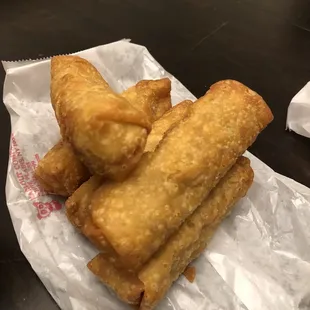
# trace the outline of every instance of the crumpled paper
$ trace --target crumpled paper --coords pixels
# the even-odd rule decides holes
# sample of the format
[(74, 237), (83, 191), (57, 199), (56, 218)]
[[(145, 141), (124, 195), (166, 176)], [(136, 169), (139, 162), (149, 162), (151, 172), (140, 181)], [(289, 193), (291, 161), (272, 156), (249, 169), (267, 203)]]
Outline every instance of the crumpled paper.
[[(194, 283), (189, 283), (182, 275), (172, 288), (157, 309), (192, 310), (204, 309), (213, 310), (225, 309), (230, 310), (277, 310), (310, 309), (310, 189), (288, 178), (278, 174), (254, 156), (247, 152), (255, 172), (255, 180), (247, 196), (239, 202), (230, 216), (223, 222), (207, 250), (194, 263), (197, 273)], [(115, 298), (113, 294), (90, 273), (85, 264), (96, 255), (97, 250), (69, 224), (64, 212), (63, 202), (59, 197), (47, 195), (43, 192), (33, 178), (33, 171), (38, 161), (59, 139), (59, 131), (50, 102), (49, 91), (50, 75), (50, 59), (34, 61), (2, 62), (6, 72), (3, 100), (11, 116), (12, 131), (6, 189), (7, 204), (21, 249), (33, 268), (57, 303), (62, 309), (73, 310), (85, 309), (89, 310), (102, 309), (108, 310), (131, 309)], [(114, 90), (120, 92), (143, 79), (153, 79), (168, 77), (172, 80), (172, 100), (174, 104), (186, 99), (196, 98), (175, 78), (163, 69), (144, 47), (125, 41), (120, 41), (76, 53), (94, 64)]]
[(310, 138), (310, 82), (308, 82), (293, 98), (288, 108), (287, 119), (287, 128), (303, 136)]

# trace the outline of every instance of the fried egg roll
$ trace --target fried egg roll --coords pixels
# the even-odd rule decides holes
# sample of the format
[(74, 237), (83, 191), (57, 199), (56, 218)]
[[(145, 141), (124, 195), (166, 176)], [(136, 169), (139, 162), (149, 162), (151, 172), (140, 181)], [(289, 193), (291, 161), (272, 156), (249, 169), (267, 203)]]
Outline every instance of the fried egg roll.
[[(90, 206), (92, 197), (95, 191), (99, 188), (102, 183), (102, 179), (98, 176), (94, 176), (80, 186), (66, 202), (66, 213), (69, 221), (87, 237), (93, 243), (102, 251), (114, 252), (112, 247), (108, 243), (101, 230), (93, 223), (90, 211)], [(167, 112), (159, 119), (153, 123), (153, 127), (151, 132), (148, 137), (145, 151), (151, 152), (155, 149), (157, 144), (159, 143), (165, 132), (175, 125), (178, 121), (182, 120), (188, 114), (189, 108), (192, 103), (190, 100), (185, 100), (177, 105)]]
[(79, 187), (81, 183), (87, 180), (91, 176), (88, 170), (76, 156), (71, 147), (67, 142), (60, 141), (48, 151), (46, 155), (40, 160), (34, 173), (36, 178), (46, 193), (59, 195), (67, 197), (75, 191)]
[[(182, 273), (191, 261), (197, 257), (203, 251), (213, 235), (216, 229), (226, 215), (230, 212), (237, 201), (244, 196), (251, 185), (253, 180), (253, 172), (250, 166), (250, 162), (247, 158), (241, 157), (222, 179), (210, 194), (185, 222), (181, 226), (142, 268), (138, 273), (132, 273), (115, 267), (115, 265), (108, 255), (102, 254), (97, 255), (87, 266), (99, 279), (112, 288), (121, 299), (127, 302), (139, 300), (140, 296), (142, 297), (140, 309), (146, 310), (153, 309), (156, 305), (164, 296), (172, 284)], [(132, 287), (136, 289), (131, 289), (131, 284), (138, 283), (140, 284)]]
[(95, 224), (102, 232), (126, 265), (130, 268), (140, 268), (179, 227), (186, 218), (197, 208), (212, 189), (243, 153), (255, 140), (257, 136), (274, 117), (262, 97), (237, 81), (227, 80), (214, 84), (207, 93), (193, 104), (188, 116), (165, 134), (159, 145), (146, 161), (136, 169), (135, 173), (123, 182), (104, 184), (96, 191), (92, 200), (92, 217)]
[[(68, 143), (60, 142), (50, 150), (48, 152), (40, 162), (35, 172), (35, 176), (43, 188), (48, 193), (68, 197), (85, 181), (90, 177), (90, 172), (82, 163), (79, 158), (75, 155), (74, 151)], [(171, 81), (167, 78), (157, 80), (145, 80), (138, 83), (122, 93), (121, 96), (130, 102), (135, 108), (145, 112), (153, 123), (167, 111), (171, 108), (171, 98), (170, 94), (171, 88)]]
[(211, 191), (209, 196), (204, 201), (183, 224), (180, 228), (159, 250), (143, 268), (139, 273), (139, 278), (144, 284), (144, 293), (141, 305), (141, 309), (152, 309), (158, 301), (162, 299), (171, 285), (185, 269), (189, 263), (199, 255), (213, 235), (216, 229), (238, 200), (246, 194), (253, 181), (254, 174), (251, 168), (249, 159), (241, 157), (222, 179), (215, 188)]
[(51, 99), (60, 128), (63, 139), (71, 144), (80, 159), (89, 169), (91, 173), (101, 175), (118, 180), (123, 178), (133, 169), (140, 159), (145, 147), (147, 136), (151, 129), (151, 123), (147, 115), (132, 106), (129, 101), (113, 92), (96, 69), (87, 61), (77, 56), (56, 56), (51, 59)]

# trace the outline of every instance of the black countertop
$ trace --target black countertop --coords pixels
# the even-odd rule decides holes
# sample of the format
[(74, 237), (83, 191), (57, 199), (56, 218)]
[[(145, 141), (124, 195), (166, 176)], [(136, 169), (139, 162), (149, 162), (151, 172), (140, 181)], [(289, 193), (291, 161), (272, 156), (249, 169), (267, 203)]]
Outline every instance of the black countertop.
[[(250, 151), (275, 170), (310, 187), (310, 140), (289, 132), (285, 131), (287, 108), (291, 99), (310, 79), (310, 2), (306, 0), (146, 0), (109, 0), (41, 1), (37, 0), (21, 1), (22, 0), (0, 2), (0, 59), (5, 60), (33, 59), (77, 51), (125, 38), (131, 38), (134, 43), (145, 45), (162, 66), (175, 76), (198, 97), (205, 93), (209, 86), (217, 80), (229, 78), (239, 80), (262, 95), (273, 111), (275, 120), (260, 136)], [(9, 118), (5, 107), (1, 104), (0, 117), (0, 124), (2, 140), (0, 158), (1, 188), (0, 231), (0, 309), (51, 310), (58, 308), (20, 251), (6, 205), (4, 191), (6, 175), (10, 129)], [(0, 79), (3, 84), (4, 72), (0, 70)]]

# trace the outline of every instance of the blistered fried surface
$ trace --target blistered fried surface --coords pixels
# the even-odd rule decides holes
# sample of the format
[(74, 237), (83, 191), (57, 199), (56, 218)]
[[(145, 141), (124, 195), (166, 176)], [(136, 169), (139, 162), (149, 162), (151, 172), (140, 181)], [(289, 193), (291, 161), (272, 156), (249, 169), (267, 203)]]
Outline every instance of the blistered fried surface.
[[(68, 144), (59, 143), (47, 153), (36, 172), (37, 178), (41, 185), (45, 190), (48, 193), (60, 195), (67, 197), (71, 195), (90, 175), (88, 170), (74, 153), (74, 149)], [(138, 83), (120, 95), (130, 102), (137, 109), (146, 112), (152, 122), (163, 115), (171, 106), (171, 98), (170, 94), (171, 88), (171, 83), (169, 79), (162, 79), (158, 80), (146, 80)], [(55, 163), (56, 162), (61, 169), (55, 169)], [(107, 83), (105, 87), (109, 87)], [(99, 80), (101, 77), (97, 76)]]
[(164, 296), (171, 285), (179, 276), (190, 262), (204, 249), (206, 244), (212, 236), (216, 228), (222, 220), (230, 211), (234, 205), (240, 198), (244, 196), (252, 183), (254, 175), (248, 159), (241, 157), (222, 179), (203, 202), (181, 226), (179, 230), (167, 241), (143, 268), (139, 274), (139, 278), (145, 284), (145, 290), (141, 308), (144, 309), (150, 309), (154, 307), (160, 299)]
[(152, 130), (148, 137), (147, 142), (145, 148), (145, 152), (153, 152), (163, 137), (166, 132), (170, 129), (177, 123), (183, 119), (188, 115), (189, 111), (189, 106), (193, 103), (189, 100), (185, 100), (172, 108), (161, 117), (158, 121), (153, 123)]
[(76, 56), (56, 56), (51, 59), (51, 99), (63, 138), (71, 143), (79, 157), (92, 173), (106, 176), (115, 179), (122, 179), (137, 164), (143, 152), (147, 137), (151, 127), (148, 117), (145, 113), (136, 109), (124, 98), (112, 91), (96, 69), (88, 61)]
[(171, 88), (171, 81), (167, 78), (156, 80), (143, 80), (139, 82), (134, 86), (123, 92), (122, 96), (128, 100), (134, 107), (142, 111), (149, 116), (151, 123), (157, 120), (166, 112), (172, 107), (171, 102), (171, 98), (170, 94)]
[(191, 106), (190, 115), (169, 131), (151, 156), (139, 171), (121, 183), (101, 186), (96, 192), (92, 201), (92, 216), (95, 223), (103, 232), (109, 242), (128, 266), (137, 268), (147, 261), (153, 254), (182, 223), (200, 204), (210, 191), (243, 153), (255, 140), (260, 131), (266, 127), (273, 118), (271, 111), (261, 97), (239, 82), (228, 80), (215, 83), (206, 94)]
[(115, 267), (105, 259), (101, 253), (88, 263), (88, 267), (98, 278), (115, 291), (119, 298), (127, 303), (135, 305), (139, 304), (141, 299), (141, 295), (143, 291), (143, 283), (138, 279), (136, 275), (130, 273), (125, 271), (120, 272), (114, 268)]
[[(101, 231), (94, 223), (90, 214), (90, 205), (93, 194), (99, 187), (103, 183), (101, 178), (94, 176), (80, 186), (66, 202), (66, 212), (70, 222), (86, 236), (97, 246), (99, 250), (107, 252), (114, 252)], [(181, 119), (187, 115), (188, 108), (192, 101), (184, 101), (175, 106), (162, 117), (153, 123), (153, 127), (151, 132), (148, 137), (147, 143), (148, 147), (148, 151), (152, 151), (160, 141), (166, 131), (173, 126)], [(141, 161), (138, 166), (143, 165), (143, 161)]]
[(67, 197), (69, 196), (79, 187), (80, 183), (86, 181), (90, 176), (88, 169), (81, 163), (74, 153), (70, 145), (61, 141), (48, 151), (48, 152), (39, 162), (35, 172), (35, 176), (43, 188), (47, 193), (59, 195)]
[(69, 197), (65, 203), (66, 210), (66, 214), (70, 222), (74, 226), (82, 233), (99, 249), (106, 252), (114, 250), (108, 243), (106, 239), (99, 228), (95, 226), (91, 217), (90, 209), (91, 205), (91, 201), (93, 194), (100, 186), (104, 181), (101, 176), (92, 176), (89, 180), (85, 182)]
[[(135, 273), (129, 273), (122, 268), (113, 262), (111, 255), (100, 254), (90, 262), (96, 262), (97, 268), (100, 272), (95, 273), (103, 282), (109, 285), (113, 281), (113, 288), (119, 296), (121, 290), (123, 296), (131, 296), (133, 299), (138, 296), (128, 289), (127, 293), (122, 290), (129, 287), (135, 284), (139, 278), (143, 284), (143, 297), (140, 308), (144, 310), (149, 309), (153, 309), (156, 305), (164, 296), (172, 284), (186, 268), (188, 264), (202, 252), (212, 237), (216, 229), (222, 220), (231, 210), (234, 205), (241, 197), (245, 195), (253, 180), (253, 172), (250, 166), (249, 160), (245, 158), (240, 158), (210, 194), (191, 216), (186, 220), (180, 228), (159, 250), (134, 278)], [(130, 278), (125, 276), (131, 274)]]
[(66, 213), (68, 218), (74, 227), (81, 229), (85, 222), (85, 221), (89, 216), (90, 209), (89, 209), (92, 196), (94, 192), (102, 183), (102, 178), (98, 176), (92, 176), (89, 180), (85, 182), (68, 198), (65, 204), (66, 208)]

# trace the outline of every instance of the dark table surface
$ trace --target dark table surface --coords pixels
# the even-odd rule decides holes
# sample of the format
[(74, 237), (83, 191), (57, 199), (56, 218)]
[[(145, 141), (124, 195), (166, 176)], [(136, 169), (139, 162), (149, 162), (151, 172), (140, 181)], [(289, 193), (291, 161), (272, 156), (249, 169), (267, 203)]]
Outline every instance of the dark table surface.
[[(254, 154), (275, 170), (310, 187), (310, 140), (286, 131), (285, 127), (287, 108), (291, 99), (310, 79), (310, 1), (306, 0), (113, 0), (62, 1), (22, 0), (9, 1), (3, 0), (0, 4), (0, 60), (34, 59), (64, 53), (69, 53), (110, 42), (123, 38), (131, 38), (133, 42), (146, 46), (156, 59), (170, 72), (174, 75), (197, 96), (202, 95), (212, 83), (220, 79), (231, 78), (241, 81), (263, 96), (274, 112), (275, 120), (260, 136), (251, 150)], [(0, 156), (1, 192), (0, 227), (0, 309), (51, 310), (58, 308), (20, 251), (6, 206), (4, 190), (8, 157), (8, 147), (10, 131), (9, 117), (5, 107), (1, 104), (0, 123), (2, 140)], [(4, 72), (0, 71), (1, 84), (4, 78)]]

